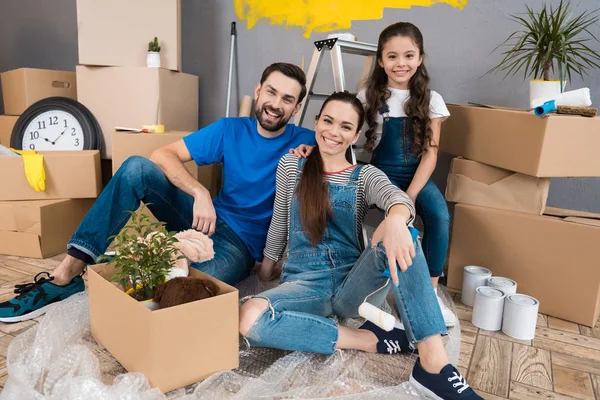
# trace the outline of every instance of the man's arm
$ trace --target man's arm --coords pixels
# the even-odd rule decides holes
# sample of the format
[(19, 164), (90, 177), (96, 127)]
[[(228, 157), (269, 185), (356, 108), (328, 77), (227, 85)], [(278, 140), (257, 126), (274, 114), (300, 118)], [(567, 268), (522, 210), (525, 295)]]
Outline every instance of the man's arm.
[(191, 175), (183, 164), (193, 159), (187, 147), (182, 139), (162, 147), (156, 150), (151, 154), (150, 159), (160, 168), (171, 183), (194, 198), (193, 217), (192, 228), (210, 235), (214, 232), (216, 220), (216, 215), (209, 191)]

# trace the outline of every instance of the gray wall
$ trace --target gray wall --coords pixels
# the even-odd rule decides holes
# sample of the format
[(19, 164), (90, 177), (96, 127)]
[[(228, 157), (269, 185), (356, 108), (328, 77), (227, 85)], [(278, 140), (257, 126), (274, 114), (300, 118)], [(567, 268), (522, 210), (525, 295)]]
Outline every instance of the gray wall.
[[(395, 21), (408, 20), (419, 26), (425, 36), (425, 47), (434, 90), (439, 91), (447, 103), (465, 103), (470, 101), (514, 107), (527, 107), (528, 83), (520, 76), (503, 80), (501, 75), (480, 77), (500, 60), (500, 53), (489, 53), (517, 27), (505, 17), (524, 11), (524, 2), (500, 0), (471, 0), (462, 11), (441, 3), (431, 8), (386, 9), (382, 20), (354, 22), (350, 31), (361, 41), (375, 43), (382, 28)], [(77, 41), (76, 0), (0, 0), (0, 71), (23, 67), (74, 70), (77, 62)], [(231, 21), (237, 21), (233, 8), (233, 0), (182, 0), (183, 60), (183, 72), (199, 75), (200, 81), (200, 122), (203, 126), (224, 115), (226, 94)], [(246, 94), (251, 95), (264, 67), (274, 61), (286, 61), (300, 64), (303, 55), (307, 70), (314, 46), (312, 41), (324, 38), (326, 34), (316, 34), (305, 40), (299, 27), (287, 29), (261, 21), (249, 32), (245, 23), (238, 21), (237, 64), (237, 81), (234, 86), (234, 99)], [(600, 178), (584, 179), (552, 179), (549, 204), (553, 206), (600, 212)], [(600, 71), (594, 71), (584, 82), (576, 76), (572, 83), (573, 89), (584, 86), (591, 87), (594, 106), (600, 104)], [(348, 55), (344, 60), (347, 67), (349, 89), (356, 86), (363, 67), (363, 58)], [(450, 157), (442, 154), (435, 177), (442, 191)], [(322, 91), (333, 91), (330, 68), (327, 63), (317, 84)], [(583, 0), (574, 2), (578, 11), (596, 9), (598, 0)], [(526, 3), (535, 8), (542, 4), (543, 0), (530, 0)], [(312, 120), (316, 106), (308, 108), (307, 121)], [(600, 26), (594, 26), (594, 33), (600, 37)], [(600, 52), (600, 44), (594, 43), (591, 47)], [(238, 109), (234, 104), (232, 114)], [(550, 0), (556, 5), (559, 0)]]

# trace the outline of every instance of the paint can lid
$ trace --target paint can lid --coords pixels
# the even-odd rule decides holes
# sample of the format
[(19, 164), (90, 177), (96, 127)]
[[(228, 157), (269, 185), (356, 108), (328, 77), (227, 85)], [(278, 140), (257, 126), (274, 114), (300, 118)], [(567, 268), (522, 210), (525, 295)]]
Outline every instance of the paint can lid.
[(464, 272), (467, 273), (475, 275), (480, 275), (484, 276), (491, 275), (491, 271), (486, 268), (478, 266), (465, 266), (464, 268)]
[(504, 296), (504, 294), (501, 290), (494, 288), (486, 286), (476, 287), (476, 292), (484, 296), (484, 297), (493, 298), (500, 298)]
[(516, 286), (516, 282), (508, 278), (500, 277), (490, 277), (488, 280), (488, 285), (490, 285), (496, 287), (512, 287)]
[(521, 306), (531, 307), (539, 304), (539, 301), (533, 297), (522, 294), (512, 294), (508, 296), (507, 295), (507, 300)]

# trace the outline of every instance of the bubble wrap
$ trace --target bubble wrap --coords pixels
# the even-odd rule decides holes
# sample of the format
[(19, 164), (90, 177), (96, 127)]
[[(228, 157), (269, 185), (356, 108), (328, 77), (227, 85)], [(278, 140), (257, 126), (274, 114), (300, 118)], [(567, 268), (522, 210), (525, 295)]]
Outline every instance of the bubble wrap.
[[(355, 399), (413, 399), (419, 398), (408, 381), (416, 355), (380, 355), (348, 350), (338, 351), (332, 356), (249, 347), (240, 339), (240, 368), (215, 374), (202, 382), (165, 394), (150, 387), (145, 377), (138, 373), (127, 373), (108, 351), (100, 347), (90, 333), (89, 309), (87, 293), (80, 293), (58, 304), (48, 312), (41, 322), (15, 338), (9, 346), (7, 358), (8, 378), (0, 399), (13, 400), (42, 399), (46, 400), (105, 399), (149, 400), (166, 399), (188, 400), (221, 399), (309, 399), (332, 398)], [(457, 324), (444, 339), (451, 363), (457, 364), (460, 348), (460, 328)], [(253, 276), (239, 285), (240, 298), (269, 288)], [(338, 321), (348, 326), (359, 327), (362, 319)], [(441, 290), (447, 305), (454, 306), (446, 291)], [(389, 302), (382, 307), (385, 311), (392, 312)]]

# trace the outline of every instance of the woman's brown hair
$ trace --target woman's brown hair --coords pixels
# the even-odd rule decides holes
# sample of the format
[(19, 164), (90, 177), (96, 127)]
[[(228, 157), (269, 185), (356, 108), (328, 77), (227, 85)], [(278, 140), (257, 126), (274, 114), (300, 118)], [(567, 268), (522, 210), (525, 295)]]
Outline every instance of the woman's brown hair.
[[(365, 134), (366, 138), (365, 148), (369, 151), (373, 151), (376, 139), (377, 114), (391, 96), (391, 92), (388, 88), (388, 77), (385, 71), (379, 64), (383, 57), (383, 49), (386, 43), (394, 37), (399, 36), (410, 37), (415, 43), (419, 49), (420, 56), (425, 57), (422, 34), (416, 26), (407, 22), (398, 22), (385, 28), (379, 36), (376, 56), (378, 62), (374, 63), (374, 67), (367, 81), (366, 90), (366, 100), (369, 108), (365, 118), (369, 127)], [(405, 104), (405, 112), (409, 120), (413, 135), (413, 143), (411, 151), (419, 156), (426, 151), (427, 144), (433, 147), (430, 113), (430, 104), (429, 75), (423, 61), (409, 81), (409, 97)]]
[[(303, 230), (310, 237), (313, 247), (322, 239), (326, 228), (327, 218), (332, 212), (331, 204), (329, 198), (328, 185), (324, 178), (325, 174), (322, 159), (318, 146), (315, 146), (310, 154), (306, 159), (296, 191), (299, 203), (300, 218)], [(356, 128), (357, 132), (364, 123), (365, 113), (362, 104), (355, 95), (348, 92), (335, 92), (325, 100), (316, 118), (318, 120), (326, 106), (329, 102), (336, 101), (351, 104), (358, 115), (358, 124)]]

